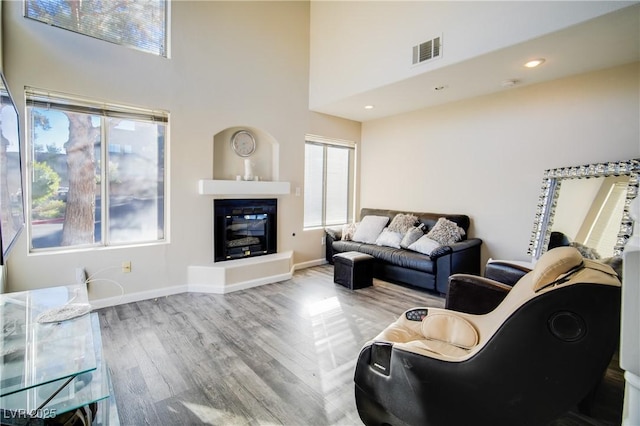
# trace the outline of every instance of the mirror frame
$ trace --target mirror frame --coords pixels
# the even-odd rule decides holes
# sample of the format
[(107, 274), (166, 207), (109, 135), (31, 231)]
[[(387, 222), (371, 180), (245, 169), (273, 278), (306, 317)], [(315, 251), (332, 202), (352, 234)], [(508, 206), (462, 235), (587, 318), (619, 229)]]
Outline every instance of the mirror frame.
[[(2, 118), (0, 118), (0, 135), (3, 139), (0, 151), (0, 265), (5, 265), (9, 253), (25, 226), (24, 189), (22, 167), (22, 152), (20, 115), (3, 74), (0, 70), (0, 108), (8, 107), (5, 118), (15, 123), (16, 129), (15, 139), (11, 140), (6, 139), (2, 130)], [(7, 145), (15, 144), (16, 167), (8, 167)]]
[(614, 250), (614, 256), (621, 255), (625, 245), (633, 230), (633, 221), (629, 214), (629, 207), (632, 200), (638, 195), (640, 166), (640, 158), (623, 161), (591, 164), (580, 166), (574, 166), (544, 170), (541, 192), (536, 210), (533, 229), (529, 246), (528, 252), (534, 259), (538, 259), (546, 251), (549, 242), (556, 208), (562, 182), (568, 179), (585, 179), (610, 176), (630, 176), (623, 213), (617, 240)]

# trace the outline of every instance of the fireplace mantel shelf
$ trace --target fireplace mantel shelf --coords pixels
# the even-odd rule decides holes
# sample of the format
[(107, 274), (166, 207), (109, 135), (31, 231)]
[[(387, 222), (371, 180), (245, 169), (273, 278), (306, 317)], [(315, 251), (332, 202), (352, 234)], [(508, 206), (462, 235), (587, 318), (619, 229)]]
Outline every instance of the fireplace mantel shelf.
[(285, 195), (290, 194), (290, 182), (268, 181), (247, 181), (225, 180), (208, 180), (204, 179), (198, 181), (199, 194), (204, 195)]

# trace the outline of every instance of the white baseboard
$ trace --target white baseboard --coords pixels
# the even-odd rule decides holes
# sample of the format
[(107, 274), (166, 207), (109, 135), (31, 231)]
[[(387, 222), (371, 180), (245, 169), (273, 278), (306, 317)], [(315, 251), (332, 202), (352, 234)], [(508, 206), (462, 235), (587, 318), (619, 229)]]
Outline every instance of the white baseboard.
[(187, 284), (187, 292), (194, 292), (218, 294), (224, 294), (259, 286), (287, 280), (292, 277), (292, 272), (282, 274), (231, 284), (222, 285), (208, 284)]
[(188, 292), (187, 285), (177, 286), (167, 287), (151, 290), (124, 294), (119, 296), (89, 300), (89, 302), (93, 309), (98, 309), (111, 306), (152, 299), (177, 294)]
[(161, 297), (188, 292), (193, 292), (217, 294), (226, 294), (232, 292), (291, 279), (294, 272), (303, 269), (322, 265), (328, 262), (324, 259), (317, 259), (315, 260), (298, 263), (293, 265), (290, 272), (232, 284), (225, 285), (203, 284), (188, 284), (180, 286), (165, 287), (157, 289), (125, 294), (124, 295), (91, 300), (89, 301), (93, 309), (97, 309)]
[(298, 263), (293, 265), (293, 270), (295, 273), (295, 271), (307, 268), (312, 267), (323, 265), (327, 263), (326, 259), (320, 258), (322, 259), (318, 259), (305, 262)]

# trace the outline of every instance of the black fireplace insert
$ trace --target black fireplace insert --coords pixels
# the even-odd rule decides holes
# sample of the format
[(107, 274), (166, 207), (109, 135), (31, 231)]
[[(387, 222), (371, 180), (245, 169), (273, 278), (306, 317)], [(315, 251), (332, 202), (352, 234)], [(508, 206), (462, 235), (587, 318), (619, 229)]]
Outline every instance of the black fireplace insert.
[(277, 249), (277, 199), (216, 199), (214, 203), (214, 258), (215, 262), (276, 253)]

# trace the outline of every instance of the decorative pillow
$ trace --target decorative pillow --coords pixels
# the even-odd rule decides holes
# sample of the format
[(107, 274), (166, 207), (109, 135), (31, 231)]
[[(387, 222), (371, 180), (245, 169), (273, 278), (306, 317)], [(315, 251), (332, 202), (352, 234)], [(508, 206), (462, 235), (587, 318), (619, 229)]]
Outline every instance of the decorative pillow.
[(408, 230), (403, 237), (400, 243), (400, 247), (406, 249), (412, 244), (421, 238), (424, 234), (424, 224), (422, 224), (418, 227), (414, 227)]
[(363, 218), (357, 227), (352, 239), (354, 241), (365, 243), (375, 244), (377, 238), (389, 221), (389, 218), (385, 216), (368, 215)]
[(429, 238), (428, 235), (424, 235), (412, 244), (408, 246), (408, 249), (424, 254), (429, 255), (437, 248), (442, 245), (438, 242)]
[(383, 246), (397, 248), (401, 248), (400, 243), (403, 237), (402, 233), (390, 231), (389, 228), (385, 228), (376, 240), (375, 244), (379, 246)]
[(454, 222), (442, 217), (440, 217), (434, 227), (426, 234), (429, 238), (436, 241), (442, 245), (449, 245), (454, 243), (460, 241), (465, 234), (465, 231)]
[(389, 231), (402, 233), (403, 234), (405, 233), (415, 225), (418, 219), (415, 215), (411, 214), (407, 214), (399, 213), (393, 219), (388, 227)]
[(343, 225), (342, 232), (342, 238), (340, 238), (344, 241), (351, 241), (356, 230), (358, 225), (358, 223), (349, 223), (351, 224), (347, 224)]

